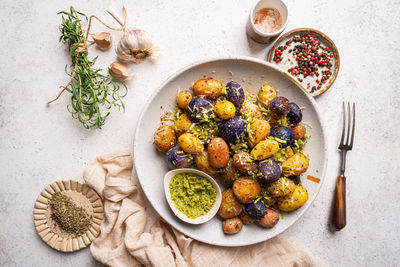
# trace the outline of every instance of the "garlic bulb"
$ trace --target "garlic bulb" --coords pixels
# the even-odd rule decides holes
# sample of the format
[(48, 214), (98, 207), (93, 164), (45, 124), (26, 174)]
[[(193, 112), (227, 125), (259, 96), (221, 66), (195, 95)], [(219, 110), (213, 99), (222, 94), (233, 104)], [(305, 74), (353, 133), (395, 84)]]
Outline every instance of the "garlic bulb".
[(114, 80), (119, 81), (124, 81), (130, 78), (131, 76), (126, 66), (118, 62), (113, 62), (110, 66), (109, 71), (112, 76)]
[(106, 32), (100, 32), (92, 34), (91, 35), (91, 36), (95, 42), (99, 47), (103, 49), (107, 49), (111, 47), (112, 41), (112, 37), (110, 33)]
[[(154, 47), (152, 39), (150, 34), (143, 30), (135, 28), (129, 27), (125, 27), (123, 35), (117, 46), (116, 51), (117, 57), (122, 60), (127, 61), (138, 63), (142, 60), (148, 58), (154, 58), (158, 57), (158, 48)], [(116, 13), (111, 7), (106, 11), (116, 19), (121, 26), (124, 26), (124, 22)]]
[(119, 42), (116, 51), (117, 56), (122, 60), (136, 62), (134, 63), (139, 63), (143, 59), (147, 58), (147, 57), (151, 58), (155, 58), (157, 55), (156, 50), (153, 46), (153, 43), (150, 35), (146, 31), (139, 29), (131, 28), (125, 29), (125, 31), (123, 36)]

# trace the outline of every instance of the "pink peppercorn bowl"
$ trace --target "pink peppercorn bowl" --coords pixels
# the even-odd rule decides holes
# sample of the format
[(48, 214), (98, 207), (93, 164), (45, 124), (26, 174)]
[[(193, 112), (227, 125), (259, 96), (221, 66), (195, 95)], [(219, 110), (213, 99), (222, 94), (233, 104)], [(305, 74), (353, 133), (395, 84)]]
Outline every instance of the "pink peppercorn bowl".
[[(271, 48), (267, 56), (267, 61), (277, 66), (283, 70), (285, 75), (292, 80), (302, 88), (305, 92), (311, 96), (316, 97), (326, 92), (332, 86), (336, 79), (338, 75), (340, 67), (340, 56), (337, 48), (334, 42), (325, 34), (315, 29), (309, 28), (297, 28), (287, 32), (280, 37), (274, 44)], [(287, 66), (283, 66), (283, 62), (278, 63), (273, 60), (274, 52), (276, 48), (285, 44), (286, 41), (291, 38), (295, 35), (301, 34), (302, 33), (307, 33), (314, 37), (318, 38), (320, 41), (330, 47), (330, 50), (333, 55), (332, 75), (327, 81), (318, 91), (312, 92), (307, 88), (307, 84), (300, 82), (287, 71)], [(313, 86), (318, 84), (310, 84)]]
[[(265, 44), (269, 43), (279, 36), (287, 26), (288, 22), (288, 9), (284, 2), (280, 0), (261, 0), (253, 6), (250, 12), (249, 19), (247, 23), (246, 28), (247, 33), (254, 41)], [(264, 32), (257, 28), (254, 22), (254, 18), (257, 11), (264, 8), (272, 8), (277, 9), (282, 17), (282, 24), (281, 28), (277, 31), (270, 33)]]

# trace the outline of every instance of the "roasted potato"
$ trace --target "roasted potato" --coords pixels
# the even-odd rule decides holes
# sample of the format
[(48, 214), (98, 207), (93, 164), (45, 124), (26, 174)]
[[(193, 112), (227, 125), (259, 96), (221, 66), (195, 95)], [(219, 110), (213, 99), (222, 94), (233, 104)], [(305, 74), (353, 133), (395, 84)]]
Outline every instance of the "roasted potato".
[(165, 152), (167, 151), (176, 145), (176, 137), (174, 129), (170, 126), (163, 125), (165, 126), (160, 126), (156, 131), (154, 137), (154, 142), (158, 150)]
[(267, 139), (260, 142), (252, 149), (251, 154), (252, 158), (256, 160), (262, 160), (270, 157), (274, 155), (279, 149), (279, 145), (277, 141), (271, 139)]
[(291, 108), (288, 114), (287, 115), (288, 120), (291, 125), (296, 125), (301, 122), (302, 118), (303, 117), (302, 112), (300, 108), (296, 103), (292, 102), (290, 103), (291, 107)]
[(200, 153), (204, 151), (204, 147), (199, 138), (190, 133), (183, 133), (178, 139), (178, 143), (181, 148), (186, 152), (192, 154), (196, 154)]
[(221, 101), (216, 104), (214, 110), (217, 117), (221, 119), (226, 120), (230, 119), (234, 117), (236, 113), (236, 109), (232, 102), (225, 100), (223, 101)]
[(304, 137), (306, 133), (306, 129), (302, 124), (298, 124), (296, 125), (291, 128), (294, 134), (294, 138), (296, 139), (300, 139)]
[(202, 95), (208, 97), (206, 98), (214, 99), (218, 98), (221, 94), (223, 86), (222, 86), (221, 82), (212, 78), (205, 78), (207, 79), (202, 79), (198, 80), (193, 86), (193, 89), (194, 95)]
[(277, 94), (273, 87), (268, 84), (264, 84), (260, 90), (258, 94), (258, 102), (264, 107), (268, 107), (269, 104), (271, 100), (275, 98), (277, 95)]
[(249, 156), (251, 155), (246, 152), (242, 151), (239, 151), (234, 154), (233, 159), (233, 165), (237, 170), (243, 174), (248, 175), (255, 173), (255, 172), (257, 168), (257, 163)]
[(269, 104), (269, 109), (275, 113), (276, 114), (280, 116), (287, 114), (288, 114), (291, 108), (291, 107), (290, 103), (288, 99), (282, 96), (278, 96), (271, 100), (271, 101)]
[(275, 181), (279, 179), (280, 178), (282, 173), (281, 168), (279, 164), (273, 160), (267, 160), (259, 163), (259, 170), (262, 175), (259, 178), (260, 182), (264, 184), (267, 184)]
[(270, 125), (267, 121), (259, 119), (255, 119), (250, 125), (250, 132), (248, 140), (248, 146), (253, 147), (263, 140), (269, 135), (270, 131)]
[(280, 210), (285, 211), (292, 211), (297, 209), (303, 205), (308, 199), (308, 194), (307, 189), (300, 185), (296, 186), (293, 192), (278, 200), (278, 206)]
[(251, 218), (250, 218), (248, 214), (243, 210), (239, 215), (239, 217), (243, 223), (247, 225), (250, 224), (254, 223), (254, 220)]
[(265, 216), (258, 221), (257, 223), (261, 226), (267, 228), (271, 228), (275, 226), (278, 222), (279, 220), (279, 216), (278, 212), (273, 209), (269, 208), (267, 208), (266, 211)]
[(221, 204), (219, 208), (218, 213), (221, 217), (225, 219), (232, 218), (238, 215), (239, 215), (243, 208), (242, 204), (241, 204), (235, 196), (232, 190), (233, 189), (227, 189), (222, 192), (222, 199)]
[(189, 117), (192, 121), (200, 122), (204, 122), (209, 120), (210, 118), (214, 116), (214, 103), (212, 100), (204, 98), (198, 97), (194, 97), (189, 103), (186, 111)]
[(250, 203), (245, 206), (245, 210), (249, 217), (254, 220), (259, 220), (264, 217), (266, 211), (266, 207), (265, 206), (261, 200), (258, 201)]
[(222, 170), (220, 174), (221, 179), (225, 182), (226, 185), (231, 186), (236, 178), (238, 178), (239, 174), (233, 165), (233, 161), (234, 160), (230, 159), (227, 165)]
[(210, 164), (215, 168), (222, 168), (226, 166), (228, 164), (229, 160), (229, 148), (226, 142), (222, 138), (218, 137), (212, 139), (208, 146), (208, 156)]
[(191, 131), (190, 129), (193, 123), (186, 114), (182, 114), (175, 122), (175, 125), (174, 123), (176, 133), (178, 136), (184, 133), (190, 133)]
[(299, 175), (303, 173), (308, 169), (309, 163), (309, 157), (307, 153), (301, 152), (295, 154), (282, 163), (282, 170), (284, 175), (288, 176)]
[(190, 92), (186, 91), (180, 91), (177, 96), (177, 103), (178, 107), (184, 110), (185, 110), (192, 99), (192, 96)]
[(240, 177), (240, 178), (234, 181), (232, 189), (234, 194), (238, 200), (242, 203), (248, 203), (256, 199), (261, 193), (261, 185), (256, 181), (252, 179), (245, 177)]
[(203, 152), (196, 154), (194, 158), (195, 158), (195, 161), (197, 168), (206, 173), (212, 176), (216, 175), (217, 173), (216, 169), (215, 169), (210, 165), (208, 153), (207, 151), (203, 151)]
[(224, 221), (223, 222), (223, 230), (225, 234), (235, 234), (239, 232), (242, 228), (243, 225), (241, 220), (239, 218), (235, 217), (233, 218), (228, 219)]
[(268, 191), (269, 195), (276, 198), (285, 196), (290, 194), (294, 191), (295, 187), (295, 185), (293, 181), (289, 179), (287, 179), (283, 177), (274, 182), (270, 183), (268, 187)]
[(219, 126), (219, 131), (218, 129), (219, 134), (226, 142), (230, 144), (234, 144), (238, 143), (241, 139), (241, 137), (245, 134), (247, 123), (247, 122), (243, 117), (239, 116), (236, 116), (231, 119), (225, 122)]
[(192, 163), (192, 159), (188, 157), (188, 156), (179, 146), (175, 146), (167, 151), (166, 156), (167, 163), (169, 168), (171, 169), (184, 168), (189, 167)]
[(236, 108), (240, 109), (240, 108), (243, 103), (245, 99), (245, 95), (244, 90), (241, 86), (241, 85), (234, 81), (230, 81), (232, 82), (227, 83), (225, 92), (226, 98), (226, 99), (234, 104)]
[(294, 134), (291, 128), (283, 126), (276, 126), (278, 127), (273, 127), (270, 132), (270, 136), (277, 138), (285, 142), (286, 143), (281, 143), (281, 147), (286, 147), (292, 144), (294, 140)]
[(283, 163), (285, 161), (290, 157), (294, 155), (294, 152), (290, 145), (288, 147), (280, 149), (279, 150), (277, 153), (275, 153), (272, 159), (279, 163)]
[(240, 113), (243, 115), (247, 114), (251, 114), (253, 119), (259, 119), (259, 120), (263, 119), (263, 116), (259, 107), (255, 104), (249, 101), (245, 101), (242, 106), (240, 110)]

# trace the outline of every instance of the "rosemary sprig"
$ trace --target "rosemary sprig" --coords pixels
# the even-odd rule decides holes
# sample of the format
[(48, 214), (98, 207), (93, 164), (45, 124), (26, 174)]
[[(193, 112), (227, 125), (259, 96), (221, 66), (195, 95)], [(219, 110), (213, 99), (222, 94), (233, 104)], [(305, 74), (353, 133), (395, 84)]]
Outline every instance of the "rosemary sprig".
[(81, 25), (79, 15), (88, 20), (86, 15), (76, 11), (71, 5), (70, 12), (63, 11), (58, 13), (62, 15), (62, 23), (60, 29), (61, 35), (59, 41), (68, 44), (71, 55), (72, 65), (66, 65), (65, 72), (72, 78), (66, 87), (62, 86), (63, 89), (55, 100), (48, 102), (50, 103), (58, 99), (62, 92), (65, 90), (71, 93), (71, 103), (67, 108), (70, 113), (82, 123), (85, 128), (90, 129), (101, 128), (104, 124), (106, 119), (110, 113), (110, 109), (114, 106), (126, 110), (122, 98), (127, 95), (128, 90), (125, 84), (121, 87), (113, 81), (109, 74), (105, 75), (101, 74), (102, 69), (96, 69), (94, 65), (97, 59), (89, 60), (87, 50), (87, 39), (85, 37), (85, 33)]

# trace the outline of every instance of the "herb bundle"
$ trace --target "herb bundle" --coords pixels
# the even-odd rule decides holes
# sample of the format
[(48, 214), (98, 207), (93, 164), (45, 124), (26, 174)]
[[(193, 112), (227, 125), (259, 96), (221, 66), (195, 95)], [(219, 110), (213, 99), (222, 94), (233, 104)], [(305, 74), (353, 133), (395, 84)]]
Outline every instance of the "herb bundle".
[(65, 72), (71, 77), (69, 83), (61, 88), (63, 88), (55, 99), (46, 103), (49, 104), (57, 100), (65, 90), (71, 93), (71, 103), (67, 108), (74, 118), (78, 119), (86, 129), (97, 129), (104, 125), (106, 118), (110, 115), (110, 110), (113, 106), (125, 110), (125, 107), (122, 99), (128, 92), (126, 85), (122, 83), (122, 88), (114, 82), (109, 74), (105, 75), (99, 73), (103, 70), (94, 68), (97, 57), (89, 61), (87, 47), (87, 40), (90, 28), (90, 22), (85, 36), (79, 16), (88, 20), (86, 15), (76, 11), (72, 5), (69, 12), (64, 11), (57, 13), (62, 15), (62, 23), (60, 28), (61, 34), (59, 41), (68, 44), (71, 54), (72, 64), (69, 68), (66, 64)]

